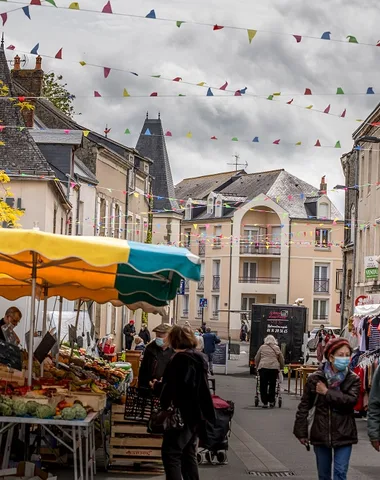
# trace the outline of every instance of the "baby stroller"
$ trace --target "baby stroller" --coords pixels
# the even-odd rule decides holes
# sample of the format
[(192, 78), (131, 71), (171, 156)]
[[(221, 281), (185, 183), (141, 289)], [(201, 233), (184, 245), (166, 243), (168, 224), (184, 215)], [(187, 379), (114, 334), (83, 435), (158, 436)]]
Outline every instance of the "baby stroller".
[[(281, 391), (280, 378), (280, 374), (278, 374), (276, 382), (275, 403), (280, 409), (282, 406), (282, 398)], [(256, 385), (256, 391), (254, 401), (254, 407), (258, 407), (260, 402), (259, 397), (260, 399), (260, 378), (259, 374), (257, 374)]]
[(199, 442), (197, 457), (198, 464), (207, 462), (211, 464), (227, 464), (228, 437), (231, 430), (231, 423), (234, 413), (234, 403), (231, 401), (226, 401), (215, 395), (212, 395), (216, 419), (215, 425), (206, 422), (206, 426), (205, 433), (202, 437)]

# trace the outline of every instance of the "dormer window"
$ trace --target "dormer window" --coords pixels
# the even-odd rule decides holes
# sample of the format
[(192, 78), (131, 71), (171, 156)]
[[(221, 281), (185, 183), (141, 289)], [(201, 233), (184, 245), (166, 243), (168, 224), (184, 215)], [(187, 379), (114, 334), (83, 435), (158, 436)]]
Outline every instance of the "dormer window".
[(188, 200), (185, 207), (185, 220), (191, 220), (192, 216), (192, 201), (193, 200), (189, 199)]
[(215, 202), (215, 217), (221, 218), (222, 216), (222, 200), (221, 196), (217, 196)]
[(208, 199), (207, 208), (207, 213), (212, 215), (214, 212), (214, 195), (211, 193)]
[(331, 205), (329, 200), (327, 197), (323, 197), (319, 200), (318, 205), (317, 218), (322, 219), (330, 219), (331, 217)]

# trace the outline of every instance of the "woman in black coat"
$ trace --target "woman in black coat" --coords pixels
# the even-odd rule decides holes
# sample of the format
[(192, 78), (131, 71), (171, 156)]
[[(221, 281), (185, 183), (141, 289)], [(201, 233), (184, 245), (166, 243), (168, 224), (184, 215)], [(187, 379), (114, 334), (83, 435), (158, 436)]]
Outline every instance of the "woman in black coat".
[[(318, 476), (319, 480), (331, 480), (332, 464), (334, 472), (333, 476), (334, 480), (346, 480), (352, 448), (358, 441), (356, 425), (354, 415), (354, 408), (359, 398), (360, 386), (359, 377), (348, 369), (352, 351), (348, 341), (342, 338), (337, 338), (329, 341), (324, 352), (327, 361), (323, 364), (317, 372), (309, 376), (296, 416), (294, 428), (294, 434), (304, 446), (308, 446), (309, 442), (313, 445), (317, 463)], [(315, 407), (314, 418), (308, 413)]]
[(203, 355), (196, 351), (197, 341), (194, 334), (190, 329), (174, 326), (168, 336), (168, 343), (176, 352), (165, 370), (162, 382), (154, 383), (155, 391), (161, 391), (161, 407), (165, 410), (172, 406), (179, 409), (184, 423), (184, 428), (180, 430), (169, 430), (164, 433), (162, 448), (162, 458), (167, 480), (199, 480), (199, 475), (196, 455), (198, 437), (204, 429), (206, 420), (212, 424), (215, 420), (215, 414), (207, 378), (208, 367)]

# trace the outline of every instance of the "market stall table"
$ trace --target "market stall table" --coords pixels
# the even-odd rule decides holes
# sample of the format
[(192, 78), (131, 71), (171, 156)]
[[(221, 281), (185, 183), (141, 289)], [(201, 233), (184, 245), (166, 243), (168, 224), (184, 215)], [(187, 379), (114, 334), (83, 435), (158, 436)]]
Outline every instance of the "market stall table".
[[(58, 419), (43, 419), (31, 417), (14, 417), (8, 416), (0, 417), (0, 443), (4, 434), (7, 434), (5, 449), (3, 455), (2, 469), (8, 468), (13, 436), (15, 427), (19, 425), (39, 425), (41, 429), (54, 438), (62, 445), (68, 449), (73, 454), (74, 472), (74, 480), (93, 480), (96, 470), (95, 447), (95, 421), (99, 415), (99, 412), (92, 412), (83, 420), (73, 420), (73, 421)], [(60, 437), (51, 429), (55, 427), (58, 428), (63, 437)], [(83, 460), (83, 454), (82, 443), (84, 439), (85, 445), (85, 457)]]

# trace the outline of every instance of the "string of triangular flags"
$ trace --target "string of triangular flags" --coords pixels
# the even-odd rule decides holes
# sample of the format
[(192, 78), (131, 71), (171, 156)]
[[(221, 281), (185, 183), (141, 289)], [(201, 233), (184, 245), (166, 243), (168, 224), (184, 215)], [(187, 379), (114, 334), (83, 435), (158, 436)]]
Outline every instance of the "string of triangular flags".
[[(37, 7), (44, 7), (49, 8), (53, 7), (58, 10), (66, 10), (98, 14), (111, 14), (116, 16), (143, 19), (147, 19), (173, 23), (179, 28), (185, 25), (201, 26), (210, 28), (214, 31), (227, 30), (237, 30), (244, 31), (250, 45), (254, 38), (259, 34), (263, 34), (289, 37), (299, 45), (303, 39), (310, 39), (340, 43), (357, 44), (375, 47), (380, 47), (380, 41), (369, 43), (359, 42), (356, 36), (350, 34), (346, 35), (344, 39), (334, 39), (330, 31), (323, 32), (320, 36), (316, 36), (308, 34), (301, 34), (288, 33), (263, 29), (256, 29), (217, 23), (210, 23), (187, 20), (177, 20), (157, 16), (156, 12), (153, 8), (145, 15), (141, 15), (118, 12), (114, 11), (110, 0), (108, 0), (101, 10), (97, 10), (80, 7), (79, 2), (73, 2), (67, 7), (58, 5), (56, 0), (45, 0), (46, 4), (42, 4), (41, 0), (31, 0), (28, 4), (13, 0), (1, 0), (10, 4), (23, 5), (22, 10), (27, 18), (32, 19), (30, 10), (30, 6)], [(8, 19), (8, 14), (16, 10), (1, 13), (0, 16), (4, 26)]]

